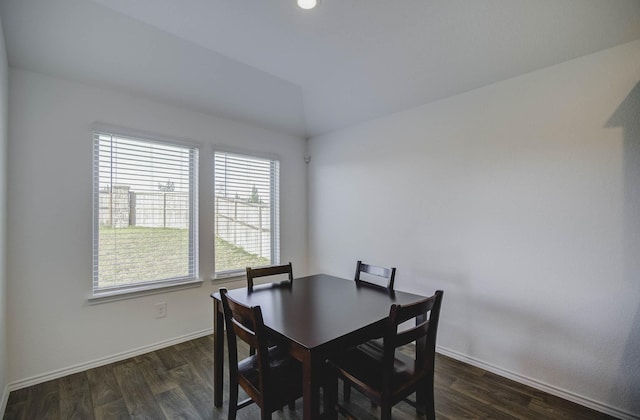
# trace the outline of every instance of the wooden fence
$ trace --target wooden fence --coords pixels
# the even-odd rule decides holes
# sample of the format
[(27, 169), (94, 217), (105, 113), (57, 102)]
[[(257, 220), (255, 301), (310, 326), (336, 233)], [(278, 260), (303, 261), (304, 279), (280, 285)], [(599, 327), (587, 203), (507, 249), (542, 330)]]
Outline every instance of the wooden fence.
[(244, 200), (215, 196), (216, 209), (215, 230), (217, 236), (243, 249), (247, 252), (265, 258), (271, 258), (271, 228), (270, 205), (262, 203), (251, 203)]
[(185, 192), (132, 192), (129, 187), (114, 187), (112, 192), (100, 192), (99, 201), (99, 216), (101, 225), (119, 228), (131, 226), (187, 229), (189, 225), (189, 194)]

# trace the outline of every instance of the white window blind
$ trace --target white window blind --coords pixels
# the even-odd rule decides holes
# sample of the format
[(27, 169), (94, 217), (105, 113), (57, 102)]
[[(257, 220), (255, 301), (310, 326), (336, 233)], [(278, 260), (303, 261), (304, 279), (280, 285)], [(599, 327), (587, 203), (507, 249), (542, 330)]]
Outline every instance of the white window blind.
[(95, 131), (94, 136), (94, 159), (93, 186), (94, 202), (93, 289), (94, 295), (117, 291), (138, 290), (191, 281), (198, 277), (197, 268), (198, 243), (197, 214), (198, 202), (197, 191), (198, 151), (197, 147), (118, 135), (107, 132)]
[(215, 269), (217, 277), (223, 277), (245, 271), (246, 266), (260, 266), (280, 263), (279, 190), (279, 160), (219, 151), (216, 151), (214, 164), (215, 206)]

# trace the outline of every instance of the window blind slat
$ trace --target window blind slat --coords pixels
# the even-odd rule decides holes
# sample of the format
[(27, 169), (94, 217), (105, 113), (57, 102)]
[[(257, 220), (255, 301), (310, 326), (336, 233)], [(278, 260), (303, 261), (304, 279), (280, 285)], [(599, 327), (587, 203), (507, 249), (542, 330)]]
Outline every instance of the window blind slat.
[(279, 224), (279, 190), (272, 186), (279, 184), (279, 171), (272, 170), (279, 167), (279, 161), (221, 151), (216, 151), (214, 161), (215, 211), (215, 231), (216, 235), (215, 258), (216, 273), (226, 273), (244, 270), (246, 266), (255, 266), (279, 263), (279, 232), (275, 231)]
[(197, 278), (198, 249), (197, 226), (197, 184), (198, 150), (194, 146), (176, 145), (100, 132), (94, 134), (94, 200), (93, 285), (94, 294), (102, 292), (162, 283)]

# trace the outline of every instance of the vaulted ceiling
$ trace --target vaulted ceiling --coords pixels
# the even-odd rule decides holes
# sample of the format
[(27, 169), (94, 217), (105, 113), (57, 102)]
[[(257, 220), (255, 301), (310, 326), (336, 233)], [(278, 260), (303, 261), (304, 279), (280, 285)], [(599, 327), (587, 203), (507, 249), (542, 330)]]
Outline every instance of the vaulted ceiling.
[(292, 0), (0, 0), (0, 11), (10, 65), (120, 90), (305, 137), (309, 137), (430, 102), (640, 38), (640, 0), (322, 0), (319, 7), (310, 11), (300, 10)]

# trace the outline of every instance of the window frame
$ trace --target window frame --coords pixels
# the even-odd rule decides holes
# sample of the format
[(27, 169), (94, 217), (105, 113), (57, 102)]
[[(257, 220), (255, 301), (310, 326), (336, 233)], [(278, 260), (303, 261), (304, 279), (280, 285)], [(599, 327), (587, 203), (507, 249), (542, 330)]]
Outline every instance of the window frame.
[[(213, 280), (222, 280), (232, 278), (246, 276), (245, 267), (230, 270), (218, 271), (216, 265), (216, 252), (215, 239), (217, 234), (216, 227), (216, 210), (217, 202), (215, 187), (216, 189), (216, 156), (219, 154), (224, 154), (237, 156), (252, 159), (269, 160), (271, 164), (275, 163), (277, 167), (276, 175), (277, 179), (273, 181), (273, 172), (270, 176), (270, 211), (273, 216), (270, 219), (270, 229), (271, 233), (270, 244), (271, 249), (270, 264), (273, 265), (280, 264), (281, 258), (281, 197), (280, 192), (281, 170), (281, 159), (279, 155), (232, 147), (224, 145), (214, 145), (213, 150), (213, 169), (212, 173), (213, 181), (213, 248)], [(275, 194), (277, 199), (272, 199)]]
[[(93, 123), (90, 128), (90, 133), (92, 137), (92, 268), (92, 281), (90, 303), (99, 303), (104, 301), (117, 300), (152, 293), (158, 293), (171, 289), (199, 286), (202, 282), (199, 273), (199, 237), (200, 233), (199, 222), (199, 180), (201, 143), (189, 139), (174, 137), (168, 137), (147, 132), (119, 127), (100, 123)], [(188, 230), (189, 248), (188, 275), (179, 277), (171, 277), (149, 281), (135, 282), (109, 287), (97, 287), (99, 272), (99, 249), (100, 209), (99, 203), (100, 185), (99, 134), (153, 144), (187, 149), (191, 155), (189, 163), (189, 226)]]

